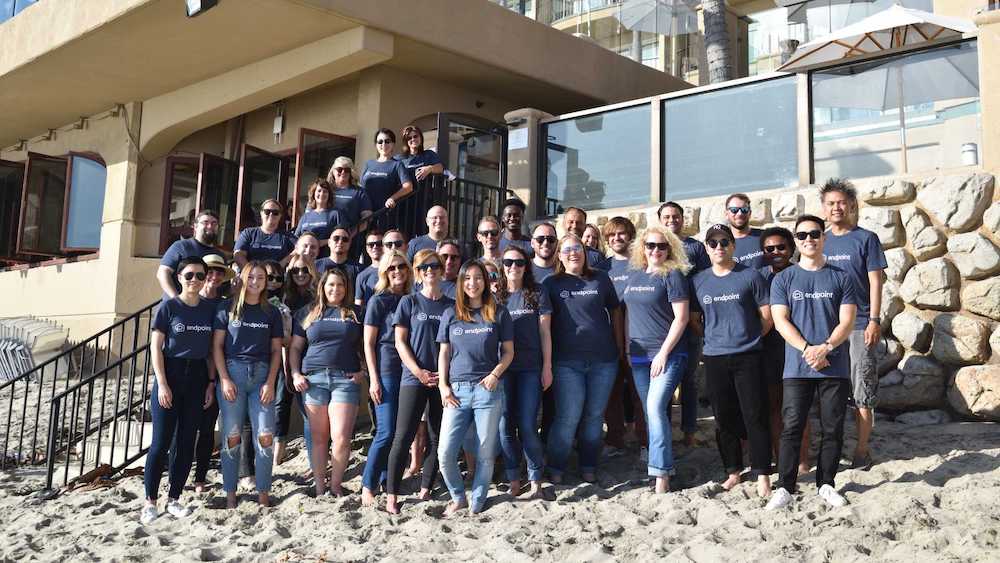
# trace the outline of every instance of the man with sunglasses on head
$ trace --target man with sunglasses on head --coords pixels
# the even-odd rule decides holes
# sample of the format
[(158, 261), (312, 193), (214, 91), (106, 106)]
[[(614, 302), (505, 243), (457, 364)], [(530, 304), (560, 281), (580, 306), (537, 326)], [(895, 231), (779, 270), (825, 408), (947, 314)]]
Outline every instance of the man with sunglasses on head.
[(428, 229), (428, 233), (417, 237), (410, 241), (406, 253), (408, 259), (412, 264), (413, 258), (418, 251), (426, 249), (432, 250), (436, 250), (439, 243), (448, 237), (449, 223), (447, 211), (443, 206), (435, 205), (428, 210), (425, 217), (425, 222)]
[(377, 283), (379, 262), (383, 254), (383, 234), (381, 230), (374, 228), (366, 232), (364, 245), (365, 251), (370, 261), (370, 265), (359, 273), (355, 281), (355, 304), (363, 309), (366, 307), (368, 301), (374, 294), (374, 288)]
[[(587, 215), (585, 211), (576, 207), (570, 207), (565, 212), (562, 220), (563, 228), (566, 233), (572, 233), (582, 239), (587, 225)], [(602, 255), (594, 249), (585, 247), (587, 263), (591, 268), (607, 271), (610, 266), (610, 262), (608, 258)]]
[(873, 464), (869, 446), (870, 437), (874, 424), (874, 415), (879, 381), (876, 367), (875, 348), (881, 336), (880, 318), (883, 272), (887, 265), (887, 260), (877, 235), (855, 224), (858, 208), (856, 189), (849, 181), (841, 179), (829, 179), (820, 190), (821, 201), (829, 228), (825, 236), (824, 252), (829, 263), (841, 269), (856, 286), (858, 305), (854, 329), (850, 337), (850, 356), (852, 389), (858, 433), (857, 445), (853, 457), (852, 468), (868, 471)]
[(501, 232), (499, 220), (496, 217), (488, 216), (481, 219), (477, 229), (477, 241), (481, 244), (482, 250), (481, 261), (488, 261), (499, 267), (502, 256), (502, 251), (500, 247)]
[(510, 198), (503, 203), (501, 219), (503, 228), (500, 246), (501, 255), (509, 245), (517, 246), (523, 249), (528, 253), (529, 257), (533, 257), (533, 251), (530, 237), (524, 235), (522, 232), (523, 221), (526, 210), (526, 206), (524, 202), (516, 198)]
[(770, 475), (772, 463), (766, 391), (761, 370), (760, 354), (763, 337), (772, 327), (767, 284), (757, 271), (734, 261), (735, 237), (727, 225), (715, 224), (706, 231), (705, 243), (712, 267), (697, 273), (691, 279), (693, 295), (691, 305), (702, 318), (706, 383), (716, 422), (716, 437), (724, 468), (728, 476), (722, 487), (730, 491), (740, 483), (740, 475), (744, 467), (742, 439), (749, 443), (751, 468), (756, 475), (758, 496), (767, 497), (771, 494)]
[(327, 269), (338, 268), (345, 272), (348, 276), (351, 283), (355, 282), (358, 274), (364, 266), (357, 262), (349, 260), (349, 253), (351, 246), (351, 240), (350, 227), (340, 225), (333, 228), (328, 241), (330, 252), (329, 256), (316, 261), (315, 266), (318, 274), (322, 275)]
[(157, 280), (163, 292), (163, 299), (167, 300), (177, 296), (180, 287), (176, 279), (175, 273), (180, 262), (185, 259), (200, 259), (209, 254), (223, 254), (215, 245), (218, 241), (219, 225), (219, 216), (214, 210), (204, 209), (197, 214), (192, 224), (194, 237), (187, 239), (180, 239), (171, 244), (162, 257), (156, 275)]
[(764, 266), (763, 252), (760, 248), (761, 229), (751, 228), (751, 212), (750, 197), (742, 193), (737, 193), (729, 196), (726, 201), (726, 208), (725, 212), (727, 220), (735, 238), (735, 244), (734, 261), (756, 270)]
[(532, 247), (534, 254), (531, 265), (534, 278), (536, 282), (541, 283), (546, 278), (554, 274), (558, 257), (556, 252), (558, 241), (556, 226), (548, 222), (544, 222), (535, 226), (532, 235)]
[(849, 339), (854, 328), (858, 299), (855, 285), (844, 271), (830, 264), (824, 255), (825, 223), (819, 217), (804, 215), (797, 219), (794, 231), (800, 258), (798, 263), (777, 274), (772, 282), (771, 300), (776, 328), (785, 340), (785, 363), (783, 375), (783, 424), (778, 466), (780, 485), (765, 508), (772, 510), (786, 506), (792, 502), (797, 483), (800, 443), (814, 396), (819, 398), (821, 445), (816, 466), (816, 484), (819, 496), (832, 507), (844, 506), (847, 502), (834, 488), (843, 442), (843, 428), (848, 399), (851, 392), (851, 356)]

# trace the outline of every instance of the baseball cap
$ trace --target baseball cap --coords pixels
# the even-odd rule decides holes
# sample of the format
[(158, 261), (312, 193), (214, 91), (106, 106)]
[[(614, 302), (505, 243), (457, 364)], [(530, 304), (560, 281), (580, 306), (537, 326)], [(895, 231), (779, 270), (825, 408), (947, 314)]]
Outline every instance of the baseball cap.
[(720, 224), (713, 224), (706, 232), (705, 239), (707, 240), (713, 237), (721, 234), (722, 235), (734, 242), (735, 238), (730, 227), (728, 225)]

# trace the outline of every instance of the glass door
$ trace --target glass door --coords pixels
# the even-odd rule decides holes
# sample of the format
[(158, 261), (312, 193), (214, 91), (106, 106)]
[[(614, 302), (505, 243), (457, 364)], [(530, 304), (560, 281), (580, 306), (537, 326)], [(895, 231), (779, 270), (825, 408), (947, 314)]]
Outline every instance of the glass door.
[(438, 117), (438, 126), (433, 135), (428, 133), (425, 139), (425, 146), (436, 146), (438, 154), (447, 169), (458, 178), (492, 186), (506, 187), (507, 133), (507, 126), (473, 115), (450, 113), (440, 113)]
[(211, 209), (219, 213), (219, 245), (230, 250), (235, 242), (238, 183), (237, 178), (238, 168), (235, 162), (218, 156), (203, 153), (200, 158), (198, 181), (198, 213), (203, 209)]
[(242, 151), (239, 180), (238, 199), (240, 203), (237, 211), (236, 228), (237, 233), (246, 228), (260, 226), (259, 209), (264, 201), (271, 198), (283, 202), (287, 184), (287, 167), (283, 157), (244, 143)]

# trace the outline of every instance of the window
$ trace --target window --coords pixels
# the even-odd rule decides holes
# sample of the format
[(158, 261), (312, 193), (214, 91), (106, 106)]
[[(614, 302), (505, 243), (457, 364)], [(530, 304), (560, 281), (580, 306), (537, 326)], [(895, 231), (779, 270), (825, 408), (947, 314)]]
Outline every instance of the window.
[(575, 206), (586, 210), (648, 203), (651, 198), (650, 152), (651, 148), (651, 111), (649, 103), (642, 105), (548, 123), (542, 129), (546, 139), (544, 164), (547, 215), (555, 215), (566, 207)]
[(16, 245), (18, 230), (21, 196), (23, 187), (24, 167), (22, 163), (9, 162), (0, 160), (0, 260), (17, 261)]
[(260, 222), (258, 212), (265, 200), (273, 198), (279, 201), (284, 200), (284, 189), (287, 185), (287, 167), (283, 158), (279, 156), (250, 145), (244, 145), (242, 153), (239, 190), (240, 208), (237, 227), (240, 231), (249, 227), (259, 226)]
[(29, 152), (27, 161), (20, 216), (20, 228), (18, 242), (18, 253), (47, 256), (58, 256), (61, 252), (62, 219), (65, 201), (67, 174), (67, 160)]
[(0, 23), (2, 23), (16, 15), (29, 6), (37, 2), (37, 0), (0, 0)]
[(663, 166), (665, 198), (680, 199), (798, 185), (796, 86), (796, 77), (790, 76), (665, 100), (663, 110)]
[(293, 224), (304, 212), (310, 184), (318, 177), (325, 178), (335, 159), (339, 156), (345, 156), (354, 159), (355, 153), (355, 139), (303, 128), (300, 132), (298, 149), (296, 157), (295, 184), (295, 191), (292, 197), (295, 204), (294, 209)]
[(811, 73), (812, 113), (813, 172), (817, 181), (830, 177), (866, 177), (927, 171), (962, 166), (963, 153), (977, 153), (980, 140), (980, 116), (977, 42), (970, 41), (908, 54), (863, 62)]
[(162, 253), (176, 240), (192, 236), (192, 226), (197, 208), (197, 196), (199, 165), (199, 158), (169, 157), (166, 160), (166, 171), (163, 209), (161, 223), (161, 229), (160, 252)]
[(96, 252), (100, 245), (100, 240), (107, 172), (103, 163), (91, 156), (72, 154), (69, 160), (69, 181), (67, 185), (67, 193), (63, 215), (65, 226), (62, 233), (61, 250), (65, 252)]
[(202, 153), (200, 163), (198, 182), (198, 213), (203, 209), (210, 209), (216, 211), (219, 215), (219, 243), (222, 247), (231, 249), (235, 243), (236, 214), (238, 190), (238, 168), (235, 162), (221, 157)]

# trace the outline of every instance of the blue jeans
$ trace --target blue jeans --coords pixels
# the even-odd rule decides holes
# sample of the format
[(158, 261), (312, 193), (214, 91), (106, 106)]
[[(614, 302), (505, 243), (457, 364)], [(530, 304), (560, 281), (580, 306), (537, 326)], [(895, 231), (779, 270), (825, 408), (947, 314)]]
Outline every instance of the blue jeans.
[(565, 472), (573, 441), (579, 426), (578, 452), (580, 472), (585, 473), (595, 473), (601, 453), (604, 412), (617, 375), (618, 365), (617, 361), (605, 362), (591, 362), (579, 360), (557, 362), (554, 367), (553, 382), (556, 413), (549, 435), (548, 446), (548, 465), (551, 475), (559, 477)]
[(648, 475), (655, 477), (662, 477), (674, 474), (672, 450), (672, 431), (669, 413), (673, 392), (680, 383), (686, 371), (687, 355), (683, 353), (673, 353), (669, 355), (663, 374), (651, 378), (651, 363), (632, 363), (633, 378), (646, 416), (648, 439)]
[(457, 457), (469, 427), (474, 424), (479, 442), (470, 505), (472, 512), (480, 511), (485, 503), (492, 478), (501, 411), (503, 404), (503, 389), (498, 386), (492, 393), (478, 383), (464, 382), (454, 382), (450, 387), (461, 405), (456, 408), (445, 407), (443, 411), (438, 452), (441, 473), (453, 500), (463, 504), (466, 499), (463, 479), (459, 467)]
[(375, 407), (375, 416), (378, 422), (376, 431), (369, 449), (363, 473), (362, 482), (363, 486), (376, 493), (380, 485), (386, 482), (387, 476), (388, 457), (390, 452), (395, 431), (401, 374), (381, 374), (380, 379), (382, 391), (382, 402)]
[[(229, 447), (229, 438), (241, 436), (244, 421), (248, 413), (253, 431), (255, 455), (255, 484), (258, 492), (269, 492), (272, 484), (273, 450), (273, 440), (276, 418), (274, 401), (264, 405), (260, 400), (260, 390), (267, 383), (268, 363), (227, 360), (226, 367), (230, 377), (237, 389), (236, 399), (231, 402), (224, 398), (221, 383), (216, 390), (216, 396), (219, 404), (222, 423), (220, 429), (222, 443), (221, 450), (221, 467), (223, 475), (223, 490), (229, 493), (236, 492), (239, 476), (239, 466), (242, 448), (247, 446), (241, 442), (237, 447)], [(260, 436), (272, 435), (272, 444), (266, 447), (261, 445)]]
[(544, 454), (536, 423), (542, 394), (540, 375), (539, 370), (526, 370), (518, 371), (508, 370), (501, 379), (504, 390), (503, 411), (500, 420), (500, 439), (507, 480), (519, 480), (522, 455), (527, 459), (528, 480), (541, 481), (544, 465)]

